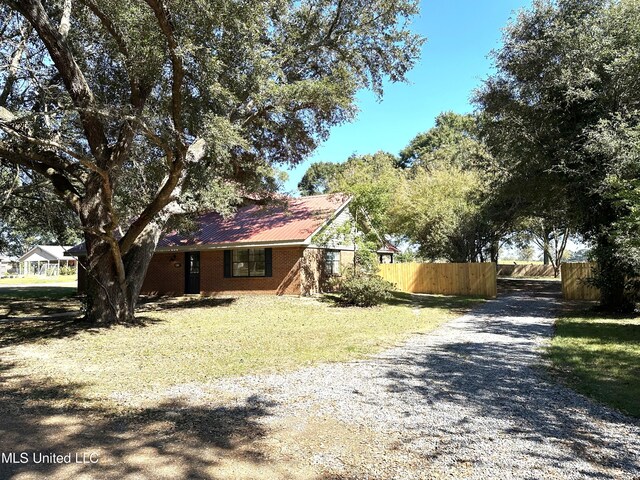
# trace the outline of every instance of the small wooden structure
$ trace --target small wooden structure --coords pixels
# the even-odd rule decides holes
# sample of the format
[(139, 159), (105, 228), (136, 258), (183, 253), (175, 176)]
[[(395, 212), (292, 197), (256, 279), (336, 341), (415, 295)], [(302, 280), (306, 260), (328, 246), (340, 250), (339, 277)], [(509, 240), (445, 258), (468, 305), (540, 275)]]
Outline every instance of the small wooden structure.
[(478, 296), (486, 298), (495, 298), (497, 294), (496, 263), (394, 263), (394, 264), (380, 264), (380, 275), (386, 280), (395, 284), (398, 290), (413, 293), (419, 293)]
[(72, 257), (64, 256), (65, 251), (71, 249), (71, 246), (46, 245), (37, 245), (24, 254), (18, 259), (19, 269), (19, 274), (22, 276), (34, 275), (43, 276), (56, 276), (60, 274), (61, 267), (71, 267), (75, 269), (77, 266), (77, 259)]

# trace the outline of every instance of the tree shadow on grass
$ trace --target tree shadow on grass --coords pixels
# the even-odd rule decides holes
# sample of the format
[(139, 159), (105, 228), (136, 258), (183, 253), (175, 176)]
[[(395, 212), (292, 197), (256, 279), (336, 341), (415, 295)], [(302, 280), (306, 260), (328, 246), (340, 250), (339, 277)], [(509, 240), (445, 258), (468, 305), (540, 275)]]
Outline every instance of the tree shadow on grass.
[(549, 358), (553, 361), (553, 371), (559, 379), (581, 392), (601, 401), (614, 406), (631, 415), (640, 418), (640, 321), (632, 316), (608, 315), (594, 315), (594, 311), (575, 310), (565, 313), (556, 324), (557, 339), (548, 349)]
[(81, 304), (81, 302), (76, 294), (76, 288), (49, 286), (36, 286), (34, 287), (22, 287), (18, 288), (6, 287), (0, 288), (0, 319), (5, 319), (14, 317), (27, 316), (45, 315), (74, 312), (79, 312)]
[(185, 296), (179, 297), (157, 296), (141, 296), (138, 305), (137, 312), (160, 311), (174, 309), (209, 308), (224, 307), (232, 305), (237, 301), (237, 297), (198, 296)]
[[(41, 478), (76, 478), (84, 474), (92, 478), (127, 478), (138, 475), (143, 478), (216, 478), (215, 468), (236, 462), (251, 466), (266, 462), (263, 453), (253, 447), (253, 443), (267, 434), (257, 420), (267, 415), (273, 406), (257, 397), (249, 397), (233, 406), (193, 406), (177, 401), (165, 402), (153, 407), (122, 413), (102, 408), (79, 393), (82, 385), (57, 383), (52, 380), (37, 381), (11, 374), (12, 364), (3, 363), (0, 372), (3, 381), (0, 385), (0, 409), (2, 416), (0, 427), (0, 452), (28, 452), (29, 463), (22, 464), (0, 463), (0, 478), (10, 478), (19, 474), (35, 475)], [(39, 452), (65, 455), (71, 452), (74, 463), (76, 453), (94, 453), (99, 463), (62, 464), (36, 463), (33, 453)]]
[(48, 285), (44, 285), (42, 286), (16, 287), (4, 286), (0, 287), (0, 300), (4, 301), (8, 299), (56, 299), (75, 296), (77, 291), (76, 287), (64, 287)]
[[(116, 325), (100, 325), (91, 323), (82, 318), (72, 317), (57, 317), (37, 319), (27, 318), (23, 319), (19, 318), (4, 319), (0, 315), (0, 348), (15, 345), (31, 343), (46, 340), (72, 337), (82, 332), (97, 333), (106, 329), (112, 328)], [(131, 324), (119, 324), (120, 327), (135, 328), (141, 328), (156, 324), (163, 321), (143, 314), (158, 311), (204, 308), (214, 308), (232, 305), (238, 299), (229, 297), (225, 298), (211, 297), (181, 297), (177, 298), (165, 297), (145, 297), (139, 310), (140, 314), (136, 314), (136, 322)]]
[[(96, 334), (107, 329), (115, 327), (112, 325), (98, 325), (88, 322), (81, 318), (60, 318), (58, 319), (47, 319), (37, 320), (27, 319), (23, 320), (19, 319), (0, 321), (0, 348), (15, 345), (26, 344), (49, 340), (72, 337), (80, 333), (85, 332)], [(136, 317), (137, 322), (132, 324), (118, 325), (130, 328), (143, 328), (147, 326), (161, 322), (161, 320), (145, 317)]]
[(631, 323), (625, 324), (620, 322), (614, 323), (610, 323), (599, 321), (595, 319), (583, 319), (571, 325), (564, 325), (562, 331), (564, 337), (591, 339), (600, 342), (623, 343), (636, 343), (640, 344), (640, 323)]

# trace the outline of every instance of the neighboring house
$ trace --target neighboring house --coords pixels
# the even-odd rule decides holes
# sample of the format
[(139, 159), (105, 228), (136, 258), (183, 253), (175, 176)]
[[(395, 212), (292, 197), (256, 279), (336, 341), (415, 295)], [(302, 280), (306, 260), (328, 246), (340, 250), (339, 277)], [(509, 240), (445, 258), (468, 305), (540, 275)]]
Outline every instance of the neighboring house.
[[(215, 213), (202, 215), (198, 221), (199, 228), (191, 234), (169, 233), (160, 240), (149, 266), (141, 293), (179, 294), (203, 293), (207, 294), (244, 292), (273, 294), (304, 295), (319, 292), (325, 280), (332, 275), (339, 275), (344, 267), (353, 264), (354, 246), (341, 244), (340, 236), (328, 241), (321, 233), (344, 224), (350, 217), (347, 207), (351, 199), (343, 194), (333, 194), (285, 199), (280, 203), (263, 206), (253, 205), (239, 208), (233, 216), (226, 219)], [(81, 268), (79, 272), (79, 290), (83, 292), (87, 273)], [(76, 254), (83, 254), (81, 247), (71, 251)]]
[(2, 277), (16, 275), (18, 272), (18, 264), (17, 257), (12, 257), (0, 255), (0, 278)]
[(73, 246), (43, 245), (37, 245), (17, 259), (19, 272), (20, 275), (59, 275), (61, 267), (71, 267), (75, 268), (77, 264), (77, 260), (64, 255), (66, 251), (71, 249)]

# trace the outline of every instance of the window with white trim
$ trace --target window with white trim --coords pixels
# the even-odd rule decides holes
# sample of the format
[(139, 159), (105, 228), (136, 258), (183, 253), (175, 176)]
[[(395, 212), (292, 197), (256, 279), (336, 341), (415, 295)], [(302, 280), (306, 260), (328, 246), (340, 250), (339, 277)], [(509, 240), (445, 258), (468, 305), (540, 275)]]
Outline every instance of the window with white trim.
[(325, 271), (327, 275), (336, 276), (340, 276), (341, 256), (341, 252), (338, 250), (325, 250)]

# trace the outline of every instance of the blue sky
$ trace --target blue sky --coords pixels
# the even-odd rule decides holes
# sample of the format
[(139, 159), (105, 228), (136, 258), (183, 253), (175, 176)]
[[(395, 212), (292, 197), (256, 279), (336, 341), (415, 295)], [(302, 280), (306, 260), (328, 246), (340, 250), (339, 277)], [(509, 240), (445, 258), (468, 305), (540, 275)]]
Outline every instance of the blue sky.
[(473, 91), (491, 71), (491, 62), (488, 55), (491, 50), (500, 46), (501, 30), (516, 11), (531, 4), (531, 0), (422, 0), (421, 5), (421, 16), (413, 23), (413, 30), (427, 37), (420, 60), (408, 76), (409, 84), (387, 84), (382, 102), (378, 102), (374, 94), (364, 91), (358, 94), (359, 115), (354, 122), (334, 127), (328, 140), (320, 146), (312, 157), (294, 169), (288, 171), (289, 179), (284, 189), (297, 195), (297, 184), (310, 164), (317, 161), (342, 162), (352, 154), (364, 154), (384, 150), (396, 154), (417, 134), (432, 127), (436, 116), (441, 112), (450, 110), (460, 113), (471, 111), (470, 97)]

